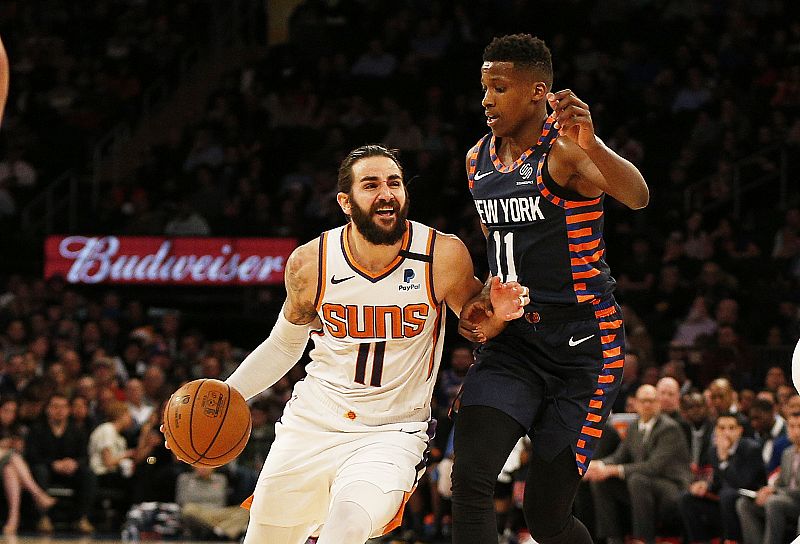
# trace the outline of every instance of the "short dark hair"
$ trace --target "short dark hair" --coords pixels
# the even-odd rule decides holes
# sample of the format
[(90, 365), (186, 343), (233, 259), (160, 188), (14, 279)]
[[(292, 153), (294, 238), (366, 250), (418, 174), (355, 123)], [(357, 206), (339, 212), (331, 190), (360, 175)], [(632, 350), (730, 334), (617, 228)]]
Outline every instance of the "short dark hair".
[(528, 34), (513, 34), (494, 38), (485, 49), (483, 55), (483, 62), (490, 62), (494, 61), (503, 62), (511, 62), (518, 66), (536, 71), (551, 85), (553, 77), (553, 73), (551, 52), (543, 40)]
[(722, 418), (731, 418), (735, 420), (739, 426), (744, 428), (747, 427), (747, 420), (740, 413), (734, 412), (724, 412), (717, 415), (716, 421)]
[(338, 171), (338, 188), (340, 192), (348, 194), (351, 192), (353, 181), (352, 165), (360, 159), (376, 156), (384, 156), (393, 160), (402, 174), (403, 170), (397, 155), (399, 151), (395, 149), (390, 149), (381, 144), (367, 144), (352, 150), (342, 162)]
[(755, 398), (751, 405), (751, 410), (755, 409), (765, 413), (772, 413), (775, 408), (775, 404), (773, 401), (763, 398)]

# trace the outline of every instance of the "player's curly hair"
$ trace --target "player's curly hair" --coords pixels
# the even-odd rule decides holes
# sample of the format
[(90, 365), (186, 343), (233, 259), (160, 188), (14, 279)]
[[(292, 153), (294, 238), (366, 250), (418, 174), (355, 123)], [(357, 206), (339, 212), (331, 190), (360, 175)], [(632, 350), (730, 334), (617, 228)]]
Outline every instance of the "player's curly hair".
[(403, 168), (399, 160), (397, 155), (399, 151), (395, 149), (390, 149), (383, 145), (379, 144), (367, 144), (352, 150), (342, 162), (338, 171), (338, 188), (340, 192), (350, 194), (353, 183), (353, 175), (352, 168), (353, 164), (362, 159), (375, 156), (384, 156), (393, 160), (402, 174)]
[(536, 71), (548, 84), (552, 84), (553, 73), (551, 52), (543, 40), (528, 34), (513, 34), (494, 38), (485, 49), (483, 55), (483, 62), (490, 62), (494, 61), (503, 62), (512, 62), (517, 66), (521, 66)]

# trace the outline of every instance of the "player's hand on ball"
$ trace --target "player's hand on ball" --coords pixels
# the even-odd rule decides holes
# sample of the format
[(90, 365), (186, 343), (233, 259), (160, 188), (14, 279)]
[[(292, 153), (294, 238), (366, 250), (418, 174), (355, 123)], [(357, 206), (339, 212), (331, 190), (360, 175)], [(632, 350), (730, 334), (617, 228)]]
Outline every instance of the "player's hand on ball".
[(164, 435), (164, 445), (166, 449), (170, 450), (170, 448), (166, 439), (165, 429), (163, 424), (161, 424), (159, 428), (160, 432)]

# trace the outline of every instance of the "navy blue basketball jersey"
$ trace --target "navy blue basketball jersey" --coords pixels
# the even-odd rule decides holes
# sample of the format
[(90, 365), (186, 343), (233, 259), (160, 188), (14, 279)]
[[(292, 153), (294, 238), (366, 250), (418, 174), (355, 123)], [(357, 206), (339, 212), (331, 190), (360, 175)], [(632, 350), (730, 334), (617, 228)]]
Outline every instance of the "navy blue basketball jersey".
[(552, 115), (547, 118), (538, 142), (524, 153), (510, 166), (506, 166), (498, 159), (495, 137), (488, 133), (470, 151), (468, 166), (469, 185), (480, 219), (488, 229), (487, 254), (491, 272), (503, 281), (516, 281), (528, 287), (533, 304), (566, 304), (597, 302), (613, 291), (615, 283), (604, 260), (605, 246), (603, 239), (603, 196), (589, 199), (556, 184), (547, 170), (547, 155), (559, 133), (552, 126), (554, 119)]

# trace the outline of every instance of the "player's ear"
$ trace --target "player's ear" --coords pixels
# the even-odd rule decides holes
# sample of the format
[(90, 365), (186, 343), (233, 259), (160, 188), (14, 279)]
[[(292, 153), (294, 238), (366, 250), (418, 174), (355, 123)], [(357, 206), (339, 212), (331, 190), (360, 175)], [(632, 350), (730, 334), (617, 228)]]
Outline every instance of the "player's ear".
[(538, 81), (533, 83), (532, 90), (532, 100), (537, 102), (545, 99), (548, 91), (548, 85), (544, 82)]
[(337, 201), (345, 215), (350, 216), (351, 214), (351, 209), (350, 198), (347, 193), (339, 192), (337, 195)]

